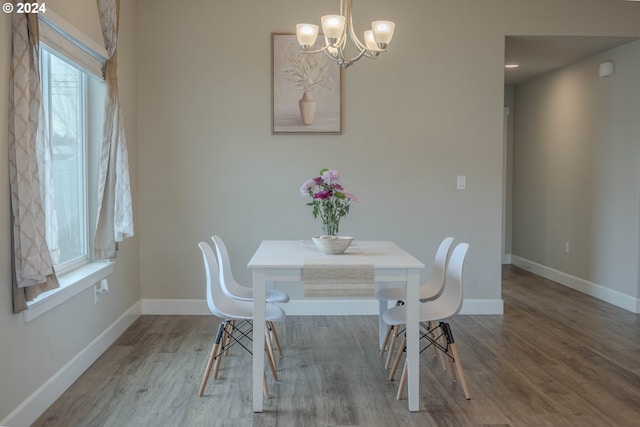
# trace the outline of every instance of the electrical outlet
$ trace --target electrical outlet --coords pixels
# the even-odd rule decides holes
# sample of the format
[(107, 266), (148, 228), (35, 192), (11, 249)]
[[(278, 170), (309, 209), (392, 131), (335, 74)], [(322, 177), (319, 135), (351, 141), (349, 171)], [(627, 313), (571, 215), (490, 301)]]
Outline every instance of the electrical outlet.
[(569, 254), (570, 250), (570, 245), (568, 241), (565, 241), (565, 250), (564, 248), (565, 254)]

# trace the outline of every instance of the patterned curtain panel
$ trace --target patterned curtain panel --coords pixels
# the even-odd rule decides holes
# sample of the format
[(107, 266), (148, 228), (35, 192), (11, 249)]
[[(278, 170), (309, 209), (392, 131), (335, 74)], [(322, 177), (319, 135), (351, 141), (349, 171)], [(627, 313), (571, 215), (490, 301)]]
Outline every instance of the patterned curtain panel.
[(26, 303), (45, 291), (59, 287), (53, 268), (46, 237), (44, 192), (43, 185), (47, 182), (45, 160), (50, 157), (50, 147), (46, 146), (43, 129), (39, 124), (43, 122), (43, 113), (41, 101), (41, 86), (39, 70), (39, 60), (38, 23), (36, 14), (24, 14), (12, 13), (12, 55), (10, 67), (9, 96), (9, 168), (11, 193), (13, 298), (14, 312), (20, 312), (27, 308)]
[(109, 58), (105, 65), (104, 72), (108, 90), (103, 139), (101, 154), (98, 187), (98, 201), (99, 211), (94, 248), (94, 256), (99, 259), (116, 258), (117, 243), (133, 235), (133, 219), (128, 166), (128, 154), (122, 116), (119, 103), (117, 75), (117, 43), (119, 12), (119, 0), (97, 0), (100, 19), (104, 39)]

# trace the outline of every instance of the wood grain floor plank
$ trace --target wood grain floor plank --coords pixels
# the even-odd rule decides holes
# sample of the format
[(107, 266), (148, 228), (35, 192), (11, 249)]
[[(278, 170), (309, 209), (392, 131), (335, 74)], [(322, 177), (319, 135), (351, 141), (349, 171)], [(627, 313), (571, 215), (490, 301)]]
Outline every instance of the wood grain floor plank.
[(397, 381), (389, 381), (377, 351), (377, 318), (373, 316), (289, 317), (278, 329), (285, 356), (278, 357), (279, 381), (268, 376), (271, 398), (265, 401), (263, 414), (252, 414), (251, 356), (237, 346), (224, 358), (218, 380), (210, 379), (202, 399), (196, 395), (218, 321), (211, 316), (142, 316), (34, 423), (34, 427), (173, 426), (390, 426), (394, 427), (433, 426), (477, 427), (538, 426), (544, 427), (605, 426), (640, 426), (640, 317), (517, 268), (506, 266), (503, 270), (503, 296), (505, 308), (504, 316), (458, 316), (450, 322), (469, 384), (472, 400), (466, 401), (461, 385), (453, 380), (430, 350), (421, 354), (421, 411), (409, 413), (406, 400), (395, 400)]

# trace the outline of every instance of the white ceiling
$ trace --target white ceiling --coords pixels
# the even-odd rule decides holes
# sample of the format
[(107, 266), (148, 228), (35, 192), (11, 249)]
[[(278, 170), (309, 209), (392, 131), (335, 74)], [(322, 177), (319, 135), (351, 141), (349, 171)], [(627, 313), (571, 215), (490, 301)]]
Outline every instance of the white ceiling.
[(630, 37), (600, 37), (578, 36), (507, 36), (505, 44), (505, 64), (514, 63), (520, 64), (519, 68), (511, 69), (505, 69), (505, 85), (515, 85), (523, 82), (533, 77), (562, 67), (577, 61), (594, 55), (637, 39)]

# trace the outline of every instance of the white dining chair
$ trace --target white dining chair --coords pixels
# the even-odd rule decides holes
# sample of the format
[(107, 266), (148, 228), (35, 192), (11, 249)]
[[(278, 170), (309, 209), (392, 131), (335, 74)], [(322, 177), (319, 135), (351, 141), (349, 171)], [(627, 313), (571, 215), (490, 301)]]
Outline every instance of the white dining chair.
[[(232, 272), (229, 255), (226, 246), (223, 241), (219, 236), (215, 235), (211, 237), (216, 249), (217, 257), (220, 268), (220, 274), (224, 289), (226, 294), (233, 298), (241, 300), (253, 301), (253, 288), (239, 284), (234, 278)], [(279, 290), (273, 289), (266, 289), (266, 301), (270, 303), (285, 303), (289, 302), (289, 296), (285, 293)]]
[[(230, 345), (238, 344), (250, 353), (250, 349), (242, 341), (251, 338), (253, 314), (253, 302), (243, 301), (231, 298), (224, 291), (221, 285), (218, 264), (212, 247), (205, 242), (200, 242), (198, 246), (202, 252), (205, 270), (207, 303), (211, 313), (222, 319), (217, 331), (214, 342), (206, 367), (205, 372), (199, 391), (199, 396), (203, 395), (212, 368), (215, 361), (214, 378), (216, 378), (222, 357)], [(266, 304), (266, 320), (272, 322), (280, 322), (285, 320), (285, 312), (279, 307), (272, 304)], [(265, 345), (265, 351), (273, 376), (277, 379), (273, 358)], [(265, 374), (264, 388), (265, 398), (269, 395)], [(268, 337), (263, 338), (268, 341)], [(236, 324), (239, 320), (240, 324)]]
[[(432, 300), (421, 302), (420, 307), (419, 319), (421, 323), (432, 325), (426, 333), (421, 332), (421, 337), (429, 341), (428, 347), (433, 345), (449, 358), (451, 365), (451, 371), (454, 381), (456, 381), (456, 370), (460, 379), (466, 399), (470, 399), (470, 394), (457, 348), (449, 324), (445, 321), (458, 314), (461, 308), (463, 299), (463, 269), (466, 256), (469, 247), (468, 243), (460, 243), (454, 249), (447, 264), (444, 287), (442, 292), (438, 298)], [(383, 315), (383, 319), (386, 324), (397, 326), (406, 324), (406, 306), (397, 306), (388, 309)], [(396, 399), (400, 400), (407, 378), (407, 367), (406, 359)], [(406, 345), (406, 336), (399, 351), (403, 352)], [(397, 366), (402, 353), (399, 353), (394, 366), (394, 371)]]
[[(239, 300), (253, 302), (253, 288), (239, 284), (233, 276), (231, 267), (230, 258), (226, 246), (223, 241), (219, 236), (215, 235), (211, 237), (216, 249), (216, 254), (220, 271), (220, 281), (223, 287), (224, 292), (230, 297)], [(266, 289), (266, 303), (287, 303), (290, 299), (286, 293), (276, 289)], [(275, 343), (280, 357), (283, 353), (274, 323), (267, 321), (267, 329), (271, 337)], [(272, 351), (271, 339), (267, 343)]]
[[(446, 237), (440, 244), (435, 255), (432, 270), (429, 278), (425, 283), (420, 286), (419, 295), (420, 300), (425, 301), (437, 298), (441, 293), (443, 289), (445, 278), (445, 271), (449, 254), (454, 238), (452, 237)], [(396, 341), (404, 330), (397, 325), (389, 325), (380, 351), (381, 358), (387, 350), (387, 356), (385, 364), (385, 369), (389, 369)], [(375, 297), (380, 301), (396, 301), (396, 306), (403, 306), (406, 295), (406, 291), (405, 287), (392, 287), (378, 289), (375, 293)]]

